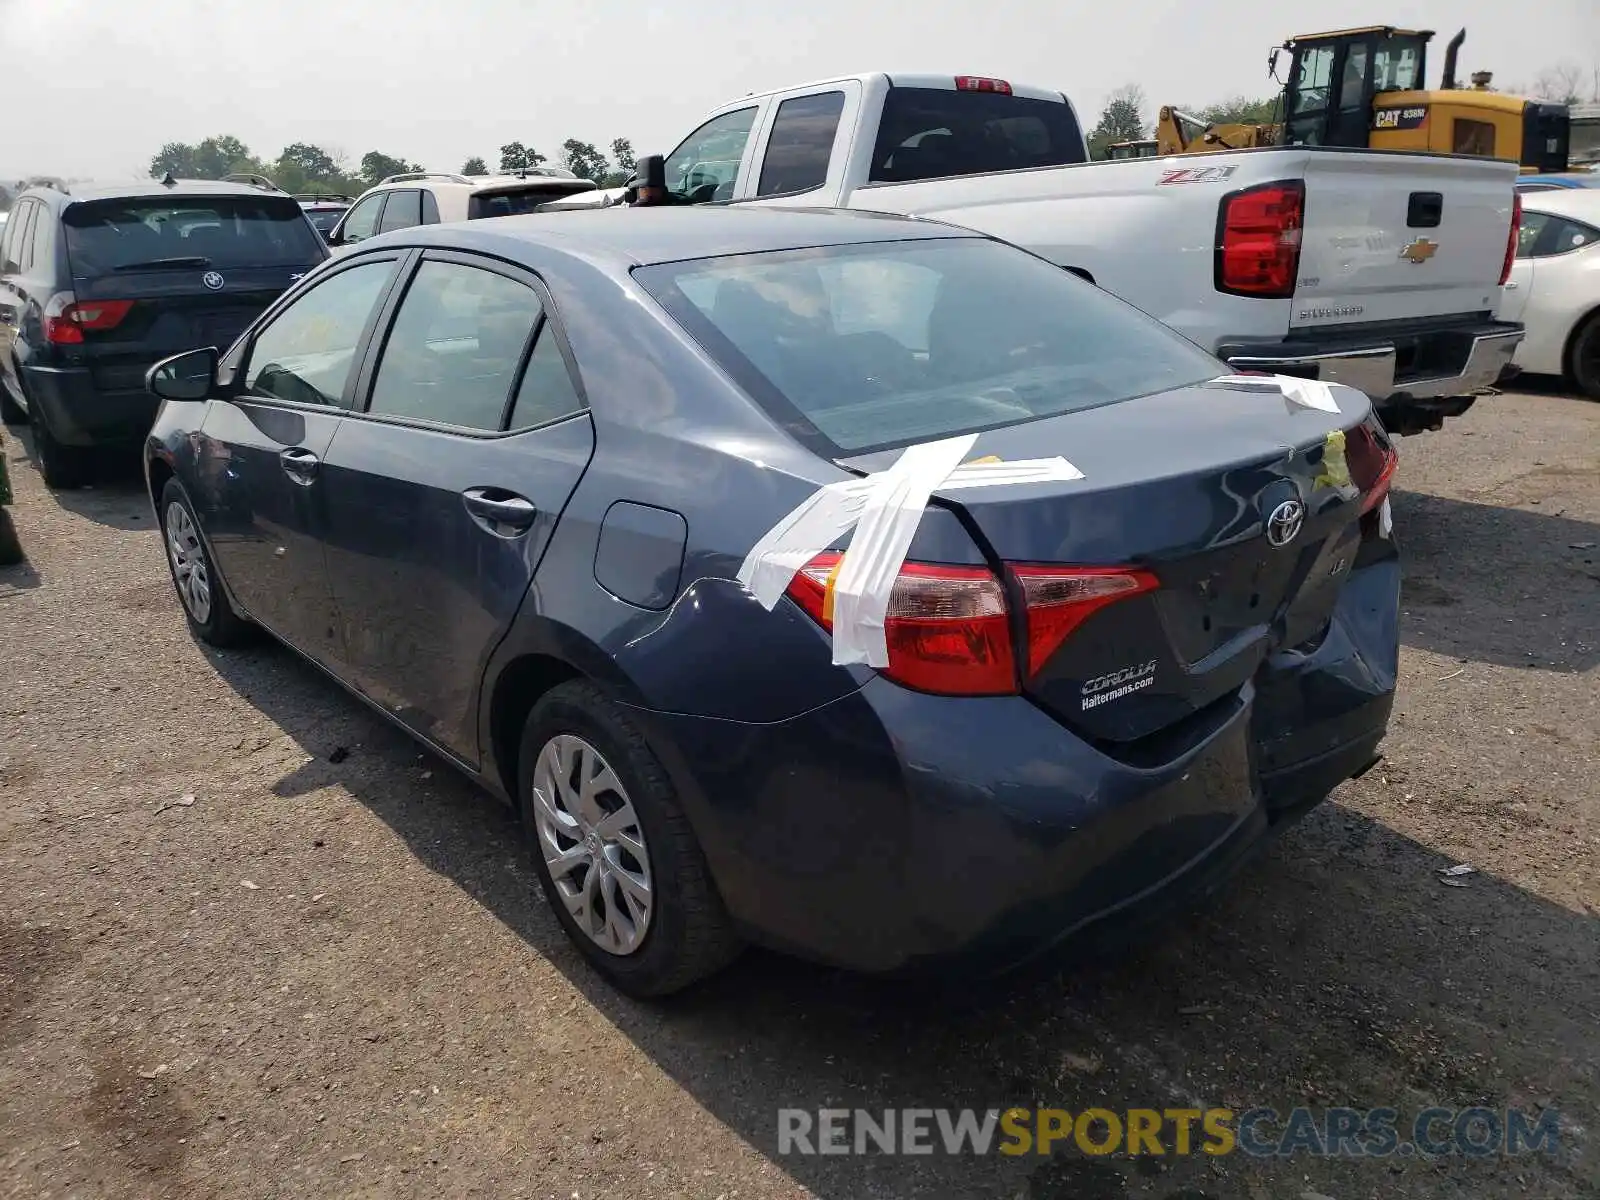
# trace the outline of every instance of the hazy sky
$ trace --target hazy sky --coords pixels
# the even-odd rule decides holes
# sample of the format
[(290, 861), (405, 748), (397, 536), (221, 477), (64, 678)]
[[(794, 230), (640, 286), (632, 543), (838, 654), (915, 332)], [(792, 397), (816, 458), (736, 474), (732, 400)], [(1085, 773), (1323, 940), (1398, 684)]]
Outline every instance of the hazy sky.
[(373, 148), (439, 169), (455, 169), (475, 153), (495, 164), (500, 144), (518, 139), (554, 157), (561, 141), (572, 136), (607, 147), (613, 137), (628, 136), (639, 153), (669, 150), (710, 108), (748, 92), (868, 69), (986, 74), (1064, 90), (1090, 125), (1112, 88), (1140, 83), (1151, 103), (1203, 104), (1231, 94), (1268, 94), (1264, 60), (1271, 45), (1295, 33), (1355, 24), (1384, 23), (1435, 29), (1427, 82), (1437, 84), (1445, 41), (1465, 24), (1462, 70), (1493, 69), (1498, 85), (1526, 82), (1555, 62), (1600, 68), (1600, 0), (1381, 0), (1360, 9), (1296, 0), (1209, 0), (1155, 0), (948, 0), (755, 2), (726, 0), (444, 0), (0, 0), (0, 77), (10, 112), (0, 135), (0, 173), (141, 175), (161, 143), (229, 132), (268, 159), (289, 142), (308, 141), (358, 157)]

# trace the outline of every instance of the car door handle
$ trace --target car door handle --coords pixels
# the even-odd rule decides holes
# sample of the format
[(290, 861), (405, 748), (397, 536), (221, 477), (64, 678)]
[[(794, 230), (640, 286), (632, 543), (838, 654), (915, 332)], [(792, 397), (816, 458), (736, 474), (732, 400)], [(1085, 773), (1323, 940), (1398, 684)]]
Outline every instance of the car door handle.
[(292, 447), (281, 451), (279, 457), (282, 468), (297, 484), (308, 485), (313, 482), (320, 466), (320, 459), (312, 452), (300, 447)]
[(477, 487), (462, 492), (463, 500), (468, 511), (492, 532), (502, 536), (512, 536), (526, 531), (533, 523), (538, 514), (536, 506), (525, 498), (497, 488)]

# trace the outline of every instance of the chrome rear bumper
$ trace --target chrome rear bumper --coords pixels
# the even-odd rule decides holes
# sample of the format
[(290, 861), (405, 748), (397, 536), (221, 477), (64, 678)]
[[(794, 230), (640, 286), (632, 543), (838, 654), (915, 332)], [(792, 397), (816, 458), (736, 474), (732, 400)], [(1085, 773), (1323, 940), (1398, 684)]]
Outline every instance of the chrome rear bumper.
[(1441, 331), (1436, 337), (1471, 338), (1464, 357), (1458, 352), (1443, 356), (1462, 363), (1459, 368), (1442, 371), (1425, 369), (1402, 373), (1399, 367), (1400, 349), (1392, 342), (1357, 347), (1320, 349), (1283, 346), (1281, 350), (1264, 346), (1222, 348), (1222, 355), (1230, 365), (1242, 370), (1257, 370), (1305, 377), (1345, 384), (1366, 393), (1376, 404), (1395, 397), (1431, 399), (1472, 395), (1494, 385), (1510, 362), (1525, 333), (1522, 328), (1501, 326), (1468, 335), (1458, 331)]

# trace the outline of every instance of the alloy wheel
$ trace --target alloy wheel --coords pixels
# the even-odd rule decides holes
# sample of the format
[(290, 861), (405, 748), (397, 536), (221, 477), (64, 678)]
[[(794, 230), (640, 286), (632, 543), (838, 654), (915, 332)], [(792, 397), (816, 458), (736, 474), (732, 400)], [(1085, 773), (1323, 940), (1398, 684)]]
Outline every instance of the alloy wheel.
[(175, 502), (168, 505), (165, 522), (167, 548), (179, 594), (190, 616), (202, 625), (210, 618), (212, 607), (211, 583), (204, 549), (194, 522), (186, 508)]
[(642, 830), (632, 802), (617, 775), (595, 747), (577, 735), (560, 734), (548, 739), (537, 759), (532, 782), (533, 813), (541, 854), (559, 895), (574, 923), (600, 948), (621, 957), (638, 950), (650, 926), (654, 905), (650, 862)]

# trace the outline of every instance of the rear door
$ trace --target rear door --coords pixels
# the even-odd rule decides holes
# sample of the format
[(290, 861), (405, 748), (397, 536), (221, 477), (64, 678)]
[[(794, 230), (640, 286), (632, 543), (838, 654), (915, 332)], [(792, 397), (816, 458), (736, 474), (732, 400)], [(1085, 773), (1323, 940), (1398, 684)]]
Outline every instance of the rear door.
[(351, 399), (361, 352), (379, 316), (403, 255), (397, 253), (360, 257), (328, 273), (270, 317), (243, 351), (236, 395), (210, 404), (201, 428), (195, 496), (220, 569), (236, 599), (250, 616), (321, 664), (338, 671), (344, 658), (321, 544), (325, 531), (325, 456)]
[(22, 275), (22, 261), (29, 245), (28, 228), (32, 213), (42, 207), (32, 200), (24, 200), (12, 210), (0, 239), (0, 386), (8, 386), (12, 392), (20, 394), (13, 361), (13, 350), (27, 307), (27, 287)]
[(163, 357), (196, 347), (213, 346), (225, 351), (270, 304), (326, 257), (326, 251), (292, 198), (272, 195), (165, 195), (76, 202), (65, 209), (62, 218), (72, 290), (80, 306), (94, 304), (97, 319), (82, 325), (84, 342), (79, 355), (102, 392), (142, 393), (146, 370)]
[(537, 279), (508, 265), (472, 255), (431, 251), (421, 257), (378, 354), (370, 355), (360, 389), (369, 394), (365, 412), (345, 418), (328, 451), (321, 483), (326, 510), (328, 571), (348, 650), (349, 678), (361, 691), (429, 739), (468, 762), (478, 762), (476, 695), (486, 662), (525, 598), (556, 522), (591, 457), (593, 429), (545, 292)]
[(1298, 285), (1290, 316), (1290, 328), (1303, 330), (1356, 323), (1492, 312), (1499, 301), (1499, 280), (1512, 218), (1515, 165), (1495, 160), (1423, 155), (1311, 151), (1306, 153), (1304, 171), (1306, 194)]

